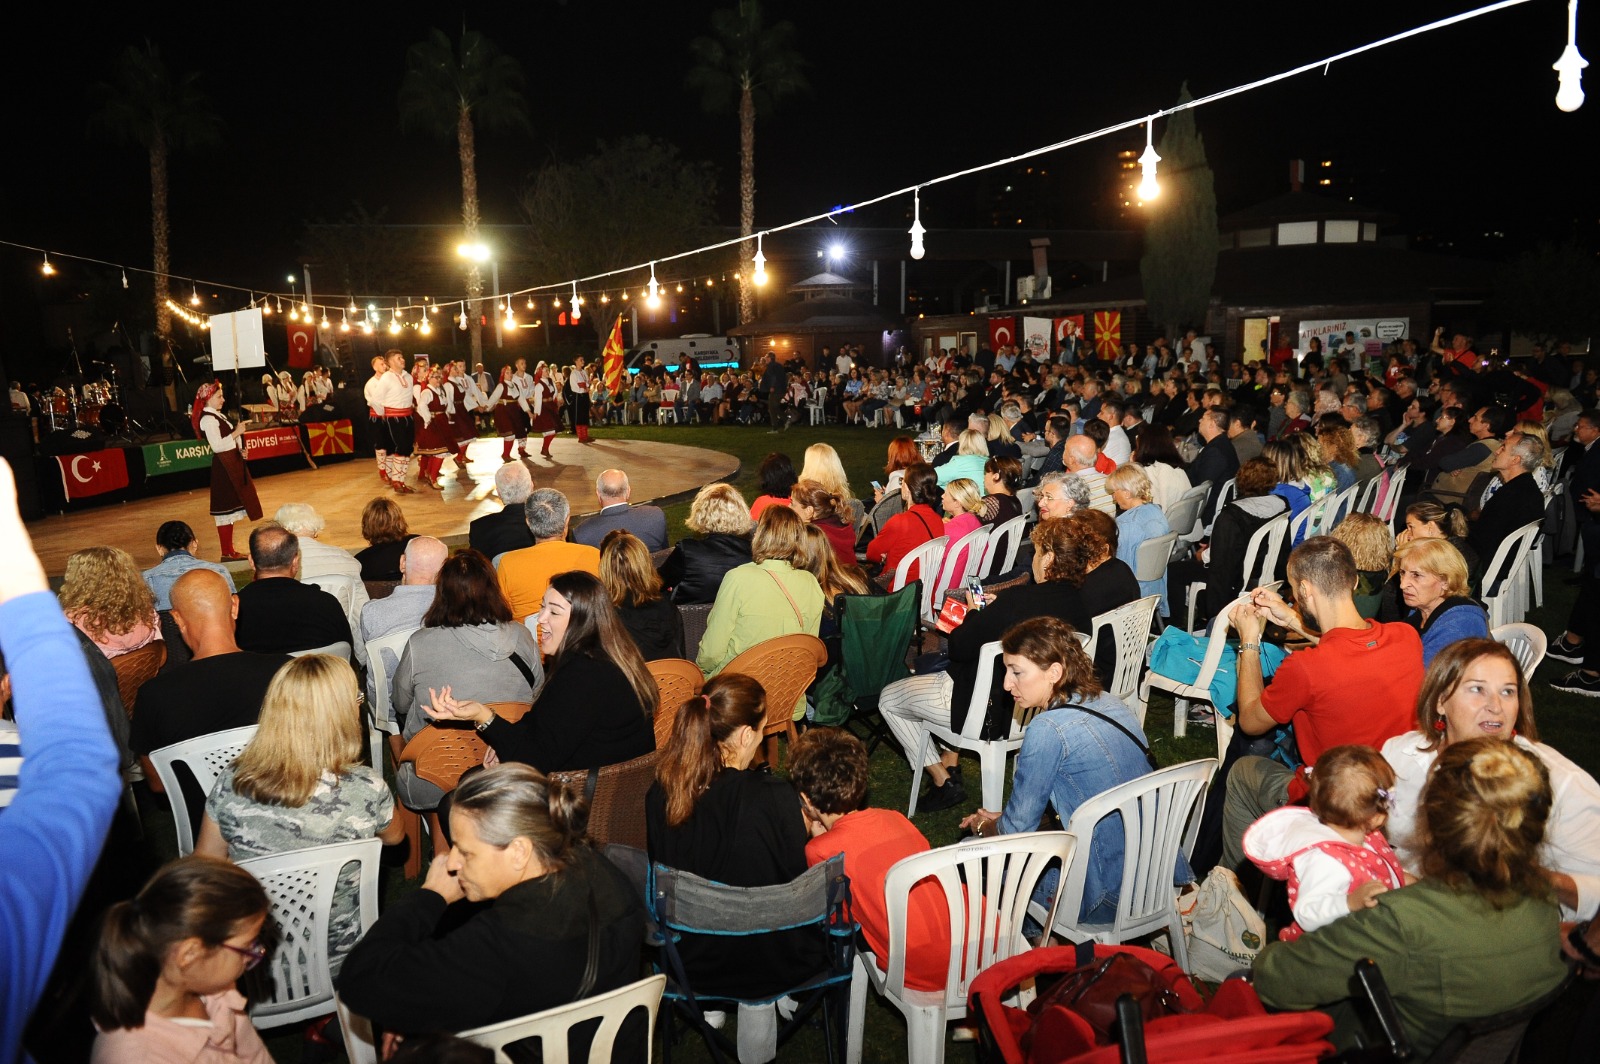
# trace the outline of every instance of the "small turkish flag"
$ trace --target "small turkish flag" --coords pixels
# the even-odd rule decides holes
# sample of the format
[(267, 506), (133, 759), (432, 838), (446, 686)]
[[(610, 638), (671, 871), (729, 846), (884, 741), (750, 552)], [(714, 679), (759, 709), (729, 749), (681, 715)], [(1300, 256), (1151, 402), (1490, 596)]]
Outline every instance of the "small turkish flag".
[(990, 350), (997, 350), (1002, 346), (1010, 346), (1018, 343), (1015, 317), (992, 317), (988, 319), (989, 339)]
[(298, 369), (308, 369), (313, 366), (316, 347), (316, 328), (313, 323), (288, 323), (288, 367)]
[(85, 498), (125, 488), (130, 484), (124, 451), (114, 448), (81, 454), (57, 456), (57, 460), (61, 470), (65, 497), (69, 500)]

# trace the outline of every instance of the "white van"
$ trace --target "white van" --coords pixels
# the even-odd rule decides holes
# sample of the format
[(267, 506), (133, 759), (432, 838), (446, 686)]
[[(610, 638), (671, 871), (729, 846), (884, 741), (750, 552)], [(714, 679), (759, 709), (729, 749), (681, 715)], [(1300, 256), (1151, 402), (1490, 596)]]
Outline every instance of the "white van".
[(636, 372), (646, 354), (653, 355), (656, 364), (665, 366), (668, 372), (675, 372), (687, 357), (693, 357), (702, 369), (737, 368), (740, 364), (739, 343), (732, 338), (707, 334), (689, 334), (678, 338), (644, 342), (628, 353), (626, 364), (630, 372)]

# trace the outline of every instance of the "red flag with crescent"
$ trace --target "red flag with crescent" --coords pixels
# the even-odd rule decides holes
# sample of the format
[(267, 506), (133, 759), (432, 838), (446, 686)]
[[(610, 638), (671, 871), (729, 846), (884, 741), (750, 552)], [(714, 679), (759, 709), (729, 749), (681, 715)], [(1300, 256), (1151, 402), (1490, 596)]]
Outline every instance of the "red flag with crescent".
[(308, 436), (308, 449), (313, 456), (318, 456), (353, 453), (353, 432), (351, 420), (337, 420), (330, 422), (318, 422), (304, 423)]
[(623, 348), (621, 314), (615, 321), (611, 332), (603, 348), (602, 361), (602, 372), (608, 393), (615, 394), (621, 386), (624, 373), (623, 356)]
[(1121, 353), (1120, 335), (1121, 323), (1121, 312), (1117, 310), (1095, 311), (1093, 317), (1095, 351), (1098, 359), (1105, 361), (1114, 361)]
[(129, 475), (124, 451), (116, 448), (85, 453), (59, 456), (57, 460), (60, 467), (65, 497), (69, 500), (80, 499), (126, 488), (129, 484)]
[(301, 369), (308, 369), (313, 366), (316, 347), (316, 325), (307, 323), (288, 323), (288, 354), (287, 363), (290, 368)]
[(1015, 317), (992, 317), (988, 319), (989, 345), (989, 350), (997, 350), (1002, 346), (1009, 346), (1017, 344), (1016, 321)]

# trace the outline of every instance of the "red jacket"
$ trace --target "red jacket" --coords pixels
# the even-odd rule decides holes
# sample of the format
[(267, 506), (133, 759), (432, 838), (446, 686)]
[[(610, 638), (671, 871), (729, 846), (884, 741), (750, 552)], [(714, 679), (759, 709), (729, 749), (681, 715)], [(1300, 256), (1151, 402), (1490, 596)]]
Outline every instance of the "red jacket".
[[(933, 508), (925, 504), (917, 504), (907, 511), (890, 518), (879, 533), (868, 545), (867, 556), (869, 560), (882, 562), (884, 572), (892, 576), (901, 559), (913, 549), (943, 534), (944, 520)], [(914, 571), (908, 574), (908, 579), (918, 578), (919, 574)]]

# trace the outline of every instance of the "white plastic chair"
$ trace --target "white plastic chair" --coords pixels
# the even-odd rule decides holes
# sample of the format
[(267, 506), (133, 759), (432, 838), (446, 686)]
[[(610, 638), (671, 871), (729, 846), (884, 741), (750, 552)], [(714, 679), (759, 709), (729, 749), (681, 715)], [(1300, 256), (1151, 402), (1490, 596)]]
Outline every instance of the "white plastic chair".
[[(1151, 688), (1172, 693), (1174, 700), (1174, 736), (1186, 735), (1188, 709), (1191, 702), (1211, 703), (1209, 686), (1216, 673), (1231, 626), (1229, 603), (1212, 622), (1206, 652), (1201, 662), (1199, 673), (1192, 683), (1165, 676), (1152, 669), (1147, 670), (1141, 687), (1140, 700), (1147, 704)], [(1223, 707), (1213, 707), (1216, 711), (1215, 716), (1219, 760), (1224, 755), (1234, 728), (1221, 711)]]
[(405, 628), (370, 639), (367, 643), (368, 664), (367, 669), (366, 709), (369, 716), (369, 741), (371, 749), (372, 767), (381, 770), (383, 765), (383, 735), (400, 735), (401, 728), (393, 710), (391, 679), (411, 636), (419, 628)]
[(208, 795), (222, 772), (226, 770), (255, 735), (258, 726), (251, 725), (201, 736), (155, 750), (148, 756), (168, 796), (175, 824), (179, 858), (191, 854), (194, 846), (194, 830), (176, 765), (183, 764), (197, 781), (202, 792)]
[[(924, 771), (935, 737), (950, 747), (976, 752), (980, 759), (982, 808), (997, 810), (1003, 809), (1004, 776), (1007, 756), (1020, 749), (1027, 722), (1036, 712), (1021, 713), (1013, 711), (1007, 735), (1002, 739), (986, 740), (980, 738), (984, 725), (995, 665), (1001, 655), (1000, 642), (996, 640), (983, 645), (979, 653), (972, 696), (960, 732), (949, 726), (922, 720), (914, 722), (922, 735), (915, 751), (907, 751), (915, 768), (911, 785), (908, 816), (915, 816)], [(1088, 636), (1080, 632), (1080, 636), (1086, 643)], [(957, 707), (951, 707), (953, 720)]]
[[(1256, 530), (1247, 542), (1242, 573), (1241, 589), (1252, 589), (1266, 582), (1274, 572), (1289, 526), (1289, 519), (1286, 513), (1271, 519)], [(1203, 590), (1203, 585), (1196, 583), (1189, 586), (1187, 600), (1187, 622), (1184, 630), (1195, 632), (1199, 597)]]
[(1360, 489), (1354, 509), (1354, 512), (1373, 514), (1378, 500), (1378, 493), (1382, 483), (1382, 474), (1369, 478), (1364, 487)]
[(1548, 638), (1545, 632), (1536, 626), (1525, 622), (1516, 622), (1497, 626), (1490, 631), (1491, 638), (1507, 646), (1518, 660), (1525, 678), (1530, 681), (1534, 673), (1545, 657), (1548, 647)]
[(352, 646), (350, 642), (340, 641), (325, 646), (289, 652), (289, 656), (294, 657), (308, 656), (314, 654), (326, 654), (341, 658), (348, 662), (352, 652)]
[(655, 1021), (667, 979), (664, 974), (657, 974), (604, 993), (526, 1016), (461, 1032), (459, 1037), (494, 1050), (496, 1064), (511, 1064), (512, 1059), (505, 1051), (505, 1046), (531, 1038), (539, 1038), (542, 1064), (567, 1064), (574, 1059), (569, 1054), (568, 1038), (571, 1028), (596, 1019), (600, 1020), (585, 1060), (593, 1064), (612, 1061), (616, 1039), (624, 1022), (634, 1010), (642, 1008), (646, 1011), (644, 1064), (652, 1060)]
[[(1171, 766), (1109, 789), (1085, 801), (1074, 810), (1065, 828), (1080, 841), (1073, 860), (1063, 867), (1063, 888), (1053, 923), (1046, 923), (1043, 907), (1029, 907), (1033, 917), (1072, 942), (1091, 940), (1104, 944), (1116, 944), (1165, 929), (1173, 957), (1186, 972), (1189, 963), (1181, 919), (1177, 911), (1173, 875), (1179, 849), (1191, 851), (1200, 825), (1195, 811), (1219, 763), (1209, 758)], [(1122, 880), (1115, 919), (1109, 924), (1079, 924), (1087, 871), (1092, 858), (1092, 837), (1097, 823), (1114, 813), (1119, 814), (1125, 843)]]
[(1092, 637), (1086, 653), (1094, 660), (1102, 633), (1106, 632), (1115, 641), (1116, 657), (1109, 692), (1133, 707), (1142, 728), (1147, 704), (1141, 697), (1139, 674), (1145, 658), (1154, 614), (1159, 602), (1159, 596), (1151, 595), (1093, 617), (1091, 627)]
[(252, 985), (262, 989), (252, 996), (251, 1019), (258, 1028), (299, 1022), (336, 1011), (328, 948), (329, 921), (338, 879), (344, 866), (355, 862), (359, 867), (358, 908), (361, 931), (365, 933), (376, 920), (378, 911), (378, 878), (382, 841), (376, 837), (269, 855), (237, 862), (259, 880), (271, 900), (269, 919), (276, 929), (277, 942), (270, 956), (254, 972)]
[(1017, 490), (1017, 497), (1022, 510), (1022, 515), (1026, 524), (1033, 524), (1037, 519), (1034, 500), (1038, 489), (1034, 487), (1024, 487)]
[(979, 566), (978, 575), (980, 579), (987, 580), (996, 575), (1009, 572), (1014, 565), (1025, 530), (1026, 516), (1020, 515), (993, 527), (985, 546), (984, 556)]
[(1179, 538), (1179, 534), (1173, 530), (1165, 534), (1149, 538), (1140, 543), (1136, 549), (1134, 570), (1135, 578), (1142, 582), (1156, 581), (1162, 579), (1165, 574), (1173, 549)]
[(929, 612), (932, 599), (935, 593), (936, 579), (946, 547), (949, 541), (944, 535), (926, 541), (903, 556), (896, 569), (890, 592), (898, 591), (906, 585), (912, 565), (916, 566), (922, 586), (922, 601), (919, 605), (919, 617), (925, 619)]
[(1542, 608), (1544, 603), (1543, 572), (1545, 561), (1545, 545), (1548, 537), (1544, 534), (1542, 523), (1541, 530), (1533, 539), (1526, 555), (1526, 577), (1531, 596), (1531, 608), (1537, 609)]
[[(860, 1064), (863, 1049), (867, 983), (906, 1016), (908, 1059), (919, 1064), (940, 1064), (944, 1059), (947, 1021), (966, 1017), (969, 983), (981, 971), (1031, 947), (1022, 935), (1022, 922), (1040, 875), (1056, 860), (1063, 869), (1071, 863), (1079, 841), (1064, 831), (1021, 833), (971, 840), (909, 856), (892, 865), (884, 882), (889, 920), (887, 952), (882, 969), (876, 956), (863, 948), (856, 954), (852, 981), (846, 1057), (847, 1064)], [(905, 987), (907, 913), (910, 892), (926, 879), (942, 888), (951, 926), (949, 965), (943, 991), (927, 991)], [(1060, 894), (1060, 880), (1047, 909), (1054, 915)]]
[(379, 1053), (377, 1039), (370, 1021), (365, 1017), (351, 1011), (336, 992), (334, 1000), (335, 1007), (346, 1053), (348, 1064), (379, 1064)]
[(1329, 497), (1311, 535), (1329, 535), (1342, 519), (1354, 510), (1356, 496), (1359, 490), (1358, 484), (1350, 487)]
[(1391, 473), (1387, 492), (1383, 493), (1381, 500), (1374, 504), (1373, 515), (1392, 525), (1397, 512), (1403, 489), (1410, 467), (1402, 466)]
[[(971, 578), (978, 572), (991, 530), (988, 526), (981, 526), (953, 542), (948, 542), (939, 563), (938, 578), (924, 603), (923, 622), (928, 627), (935, 627), (944, 591), (963, 589)], [(958, 571), (957, 560), (962, 563)]]
[(1180, 495), (1171, 505), (1167, 512), (1169, 528), (1178, 533), (1179, 537), (1186, 543), (1196, 542), (1203, 533), (1199, 520), (1205, 499), (1210, 489), (1210, 481), (1203, 481), (1198, 485), (1192, 486)]
[(342, 573), (335, 573), (304, 579), (303, 583), (312, 584), (334, 596), (338, 601), (346, 617), (355, 640), (359, 641), (361, 611), (369, 599), (364, 582), (358, 577)]
[(1526, 556), (1532, 549), (1533, 542), (1538, 535), (1542, 524), (1542, 517), (1519, 528), (1501, 542), (1488, 566), (1483, 570), (1486, 593), (1481, 597), (1488, 611), (1490, 629), (1503, 625), (1522, 621), (1528, 609), (1528, 562)]
[(1290, 520), (1288, 536), (1292, 548), (1306, 539), (1318, 534), (1324, 513), (1335, 496), (1329, 494), (1309, 504), (1301, 513)]

